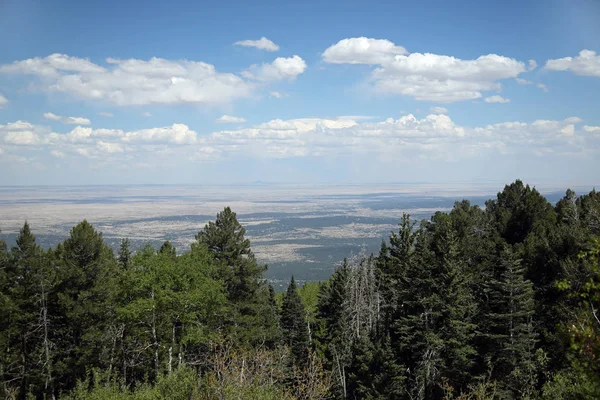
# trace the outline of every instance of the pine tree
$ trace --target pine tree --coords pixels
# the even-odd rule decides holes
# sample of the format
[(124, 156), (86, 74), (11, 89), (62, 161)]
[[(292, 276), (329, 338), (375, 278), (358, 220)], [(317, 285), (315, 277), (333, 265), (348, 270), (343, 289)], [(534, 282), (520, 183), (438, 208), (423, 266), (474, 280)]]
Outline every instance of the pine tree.
[(409, 374), (408, 390), (411, 395), (420, 398), (435, 398), (441, 395), (441, 386), (444, 382), (457, 390), (463, 390), (469, 382), (469, 373), (475, 353), (472, 342), (475, 328), (473, 321), (476, 307), (467, 284), (468, 278), (464, 265), (459, 256), (456, 235), (451, 225), (450, 217), (446, 214), (436, 213), (417, 233), (414, 260), (409, 266), (406, 283), (400, 287), (400, 295), (402, 316), (394, 322), (395, 335), (397, 339), (396, 352), (398, 359), (403, 361)]
[(319, 341), (327, 362), (326, 367), (331, 371), (334, 384), (333, 390), (336, 398), (347, 398), (347, 369), (351, 361), (351, 342), (349, 325), (344, 312), (344, 305), (346, 301), (349, 275), (349, 264), (345, 258), (342, 265), (336, 269), (326, 285), (322, 286), (318, 302), (318, 319), (323, 322), (324, 328)]
[(225, 283), (227, 297), (231, 304), (229, 316), (223, 321), (226, 328), (234, 340), (239, 343), (255, 344), (264, 342), (264, 321), (259, 314), (268, 297), (264, 295), (264, 282), (262, 274), (266, 270), (266, 266), (258, 265), (250, 246), (250, 241), (244, 237), (245, 230), (238, 221), (235, 213), (228, 207), (218, 214), (215, 222), (210, 222), (196, 236), (197, 246), (205, 246), (218, 264), (217, 277)]
[(166, 254), (172, 258), (176, 258), (176, 249), (172, 244), (171, 242), (167, 240), (161, 246), (158, 252), (160, 254)]
[(110, 337), (106, 334), (107, 322), (113, 318), (115, 305), (108, 303), (110, 290), (114, 289), (111, 277), (115, 275), (117, 262), (111, 250), (103, 241), (102, 234), (97, 231), (85, 220), (73, 227), (68, 238), (58, 247), (56, 253), (59, 264), (59, 281), (57, 289), (60, 293), (59, 298), (60, 313), (56, 335), (58, 341), (57, 346), (60, 350), (56, 355), (57, 373), (61, 375), (60, 381), (64, 386), (58, 390), (74, 387), (77, 379), (83, 378), (90, 367), (108, 366), (108, 354), (104, 351), (111, 346), (105, 342)]
[(250, 241), (244, 237), (245, 230), (238, 221), (235, 213), (227, 206), (223, 211), (217, 214), (216, 222), (209, 222), (196, 236), (197, 241), (205, 244), (221, 267), (220, 276), (226, 283), (229, 299), (235, 302), (243, 302), (252, 299), (259, 287), (262, 280), (262, 274), (266, 268), (258, 265), (250, 246)]
[(128, 269), (130, 262), (131, 262), (132, 252), (130, 248), (130, 240), (127, 238), (122, 239), (119, 247), (118, 256), (118, 261), (120, 266), (124, 269)]
[(11, 301), (12, 309), (9, 318), (8, 347), (16, 350), (12, 358), (13, 372), (13, 378), (19, 381), (19, 396), (24, 399), (29, 392), (39, 384), (35, 363), (35, 356), (37, 344), (35, 338), (34, 333), (38, 325), (37, 310), (34, 298), (37, 292), (37, 284), (35, 275), (41, 261), (41, 249), (35, 244), (35, 237), (31, 232), (29, 224), (25, 222), (16, 240), (16, 246), (11, 249), (7, 275), (9, 294)]
[(293, 276), (283, 299), (281, 314), (281, 325), (285, 342), (290, 348), (295, 364), (301, 366), (305, 364), (308, 358), (309, 340), (308, 329), (306, 319), (305, 309), (298, 291), (294, 278)]
[(522, 397), (531, 393), (537, 382), (537, 374), (535, 360), (537, 337), (532, 319), (535, 311), (534, 294), (531, 282), (525, 279), (525, 270), (516, 254), (507, 245), (500, 255), (498, 264), (489, 281), (484, 285), (488, 296), (488, 311), (485, 316), (484, 335), (487, 339), (489, 348), (485, 356), (491, 371), (491, 377), (500, 381), (503, 387), (510, 392), (513, 396)]
[(17, 237), (16, 246), (11, 249), (10, 255), (4, 254), (7, 267), (5, 276), (7, 288), (7, 306), (5, 310), (8, 324), (4, 337), (13, 359), (9, 360), (8, 369), (4, 373), (13, 374), (13, 379), (17, 379), (19, 383), (19, 397), (24, 398), (29, 395), (40, 396), (51, 394), (53, 384), (52, 371), (51, 349), (52, 345), (50, 336), (52, 327), (51, 323), (52, 313), (49, 309), (50, 296), (55, 284), (55, 271), (49, 263), (48, 258), (41, 248), (35, 242), (35, 238), (26, 222)]

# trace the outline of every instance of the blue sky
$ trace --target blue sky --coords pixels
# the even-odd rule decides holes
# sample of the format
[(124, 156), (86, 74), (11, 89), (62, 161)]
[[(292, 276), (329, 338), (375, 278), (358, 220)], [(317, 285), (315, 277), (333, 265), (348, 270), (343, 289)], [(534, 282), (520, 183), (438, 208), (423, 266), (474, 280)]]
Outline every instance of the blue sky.
[(594, 0), (418, 2), (247, 2), (53, 1), (4, 0), (0, 8), (0, 185), (29, 184), (235, 183), (251, 181), (341, 183), (421, 181), (435, 182), (526, 179), (531, 182), (597, 183), (600, 164), (600, 3)]

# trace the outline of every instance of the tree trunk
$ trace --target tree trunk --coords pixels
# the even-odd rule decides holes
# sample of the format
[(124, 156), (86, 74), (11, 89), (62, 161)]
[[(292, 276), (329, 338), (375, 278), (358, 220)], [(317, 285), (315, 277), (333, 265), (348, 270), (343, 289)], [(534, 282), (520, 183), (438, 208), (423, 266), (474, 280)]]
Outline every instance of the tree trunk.
[[(156, 326), (156, 304), (153, 304), (152, 312), (152, 329), (154, 352), (155, 375), (156, 378), (158, 378), (159, 372), (159, 345), (157, 337)], [(154, 292), (153, 290), (150, 295), (153, 301), (155, 297)]]

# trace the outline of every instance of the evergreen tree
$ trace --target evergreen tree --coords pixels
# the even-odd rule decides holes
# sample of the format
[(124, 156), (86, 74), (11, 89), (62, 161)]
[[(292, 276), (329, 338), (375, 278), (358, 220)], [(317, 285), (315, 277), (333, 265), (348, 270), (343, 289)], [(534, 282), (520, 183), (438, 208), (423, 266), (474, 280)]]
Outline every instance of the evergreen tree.
[(219, 277), (226, 283), (229, 299), (235, 302), (242, 302), (251, 300), (261, 284), (262, 274), (266, 268), (258, 265), (250, 246), (250, 241), (244, 237), (245, 230), (238, 221), (236, 214), (228, 207), (218, 214), (215, 222), (210, 222), (196, 236), (197, 241), (205, 244), (221, 267)]
[(326, 367), (331, 371), (334, 384), (334, 396), (343, 399), (347, 397), (347, 369), (351, 360), (351, 341), (348, 321), (344, 312), (344, 305), (346, 301), (349, 275), (349, 268), (346, 258), (341, 266), (337, 268), (327, 284), (322, 286), (318, 301), (318, 317), (322, 322), (324, 326), (319, 338), (319, 342), (326, 359)]
[(38, 374), (35, 367), (35, 358), (36, 346), (34, 333), (37, 327), (37, 309), (33, 298), (37, 291), (37, 283), (35, 277), (35, 270), (40, 268), (41, 250), (36, 244), (34, 235), (30, 231), (29, 223), (25, 222), (16, 240), (16, 246), (11, 249), (7, 273), (8, 289), (12, 307), (9, 316), (8, 347), (13, 350), (12, 359), (8, 364), (12, 366), (12, 371), (6, 371), (19, 382), (19, 397), (24, 399), (30, 390), (37, 385)]
[(488, 339), (488, 347), (486, 356), (490, 378), (499, 380), (502, 386), (513, 396), (521, 398), (531, 395), (537, 384), (536, 350), (537, 336), (534, 329), (533, 317), (535, 309), (533, 288), (531, 282), (525, 279), (525, 270), (516, 254), (507, 245), (502, 252), (499, 258), (499, 263), (491, 275), (491, 279), (484, 284), (487, 295), (487, 311), (482, 321), (484, 332), (483, 336)]
[(176, 253), (176, 249), (172, 244), (170, 241), (165, 241), (161, 246), (158, 252), (160, 254), (165, 254), (169, 256), (170, 257), (174, 258), (177, 256)]
[[(267, 267), (258, 265), (250, 246), (250, 241), (244, 237), (245, 230), (238, 221), (235, 213), (228, 207), (218, 214), (215, 222), (210, 222), (196, 235), (197, 245), (206, 247), (218, 265), (217, 278), (225, 283), (227, 297), (230, 302), (230, 313), (224, 322), (226, 328), (237, 342), (241, 344), (254, 344), (264, 342), (265, 322), (259, 314), (268, 298), (265, 294), (264, 287), (263, 273)], [(276, 339), (271, 337), (271, 341)]]
[(405, 365), (408, 372), (408, 390), (411, 396), (422, 398), (436, 398), (441, 396), (442, 382), (458, 390), (464, 389), (469, 382), (469, 373), (475, 353), (472, 341), (474, 329), (473, 319), (476, 307), (467, 284), (466, 272), (457, 252), (457, 240), (448, 215), (436, 213), (429, 223), (424, 224), (418, 233), (415, 247), (416, 259), (407, 272), (409, 279), (401, 289), (403, 316), (394, 322), (395, 335), (398, 339), (396, 355)]
[(107, 324), (114, 315), (114, 305), (107, 302), (110, 298), (109, 293), (114, 287), (111, 277), (116, 269), (116, 261), (111, 249), (104, 243), (101, 233), (98, 232), (85, 220), (72, 228), (69, 238), (57, 248), (56, 256), (59, 262), (59, 315), (56, 332), (57, 346), (60, 350), (56, 355), (56, 368), (61, 377), (60, 381), (65, 389), (74, 387), (77, 379), (83, 378), (90, 367), (108, 366), (108, 355), (104, 350), (110, 346), (104, 341), (109, 339), (106, 334)]
[(308, 330), (304, 305), (298, 291), (294, 278), (293, 276), (283, 299), (281, 314), (281, 325), (285, 342), (290, 348), (295, 364), (301, 366), (305, 364), (308, 358), (309, 340)]
[(41, 396), (50, 394), (52, 390), (52, 367), (50, 333), (51, 325), (49, 307), (49, 297), (54, 285), (54, 271), (42, 249), (35, 242), (35, 236), (31, 233), (28, 223), (25, 223), (16, 240), (16, 246), (11, 249), (10, 255), (4, 254), (6, 266), (7, 304), (6, 314), (8, 325), (4, 337), (8, 352), (8, 363), (5, 372), (9, 375), (8, 379), (16, 379), (19, 383), (18, 398), (25, 398), (30, 395)]
[(124, 269), (128, 269), (132, 256), (132, 252), (130, 248), (130, 240), (127, 238), (122, 239), (119, 247), (118, 256), (118, 261), (120, 266)]

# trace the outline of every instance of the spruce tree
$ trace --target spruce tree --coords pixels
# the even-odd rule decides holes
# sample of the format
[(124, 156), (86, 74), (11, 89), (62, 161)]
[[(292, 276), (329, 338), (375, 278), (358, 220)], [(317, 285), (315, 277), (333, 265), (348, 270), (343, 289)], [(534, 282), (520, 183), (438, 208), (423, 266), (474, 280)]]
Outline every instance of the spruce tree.
[(338, 398), (347, 398), (347, 369), (351, 361), (351, 339), (349, 333), (349, 325), (344, 312), (344, 305), (347, 300), (347, 291), (349, 275), (349, 266), (345, 258), (342, 265), (336, 269), (326, 285), (321, 288), (317, 307), (318, 317), (323, 324), (324, 328), (319, 339), (326, 359), (326, 367), (332, 372), (334, 396)]
[(264, 337), (265, 322), (259, 314), (268, 299), (264, 292), (264, 282), (262, 274), (266, 270), (266, 266), (258, 265), (250, 246), (250, 241), (244, 237), (245, 230), (238, 221), (235, 213), (227, 206), (222, 212), (218, 213), (215, 222), (210, 222), (196, 235), (197, 245), (206, 247), (217, 263), (217, 278), (223, 281), (226, 288), (226, 295), (231, 304), (229, 316), (224, 320), (225, 327), (238, 343), (256, 344), (264, 342)]
[(237, 220), (236, 214), (227, 206), (222, 212), (218, 213), (215, 222), (209, 222), (196, 236), (197, 241), (205, 244), (221, 267), (219, 278), (223, 279), (227, 287), (229, 299), (235, 302), (244, 302), (252, 299), (262, 282), (262, 275), (266, 268), (257, 264), (255, 257), (250, 247), (250, 241), (244, 237), (246, 231)]
[(174, 259), (177, 255), (176, 253), (176, 249), (172, 244), (171, 242), (167, 240), (161, 246), (158, 252), (160, 254), (165, 254)]
[(117, 305), (108, 303), (110, 290), (114, 289), (111, 278), (115, 273), (117, 262), (111, 249), (104, 243), (102, 234), (97, 231), (85, 220), (71, 229), (70, 236), (58, 248), (56, 254), (59, 264), (59, 281), (57, 290), (59, 291), (60, 318), (58, 319), (57, 336), (59, 352), (56, 356), (57, 364), (57, 373), (61, 374), (63, 388), (72, 388), (77, 380), (83, 378), (90, 367), (108, 366), (108, 356), (104, 351), (108, 344), (103, 341), (108, 339), (106, 334), (107, 322), (111, 320), (114, 313), (111, 309)]
[(25, 222), (16, 240), (16, 245), (11, 249), (10, 260), (7, 270), (8, 289), (12, 307), (9, 317), (9, 325), (8, 338), (9, 348), (15, 349), (12, 362), (13, 370), (13, 378), (19, 381), (19, 394), (21, 398), (25, 398), (29, 392), (39, 384), (35, 363), (37, 348), (36, 337), (34, 333), (38, 326), (38, 311), (34, 299), (37, 292), (36, 272), (39, 268), (41, 257), (41, 250), (35, 242), (35, 237), (31, 232), (29, 224)]
[(309, 346), (309, 338), (304, 305), (300, 296), (293, 275), (283, 300), (281, 312), (281, 325), (285, 342), (290, 348), (295, 365), (303, 366), (307, 362)]
[(402, 316), (396, 320), (394, 326), (397, 339), (396, 352), (398, 359), (402, 360), (409, 372), (408, 389), (412, 396), (431, 398), (440, 396), (442, 383), (446, 383), (456, 390), (463, 390), (469, 382), (469, 374), (475, 353), (472, 341), (475, 327), (473, 321), (476, 307), (467, 284), (468, 280), (464, 264), (459, 257), (456, 235), (451, 225), (448, 214), (436, 213), (429, 223), (424, 224), (418, 232), (415, 247), (415, 259), (407, 273), (407, 282), (401, 286)]
[(127, 238), (122, 239), (119, 247), (118, 256), (118, 261), (120, 266), (124, 269), (128, 269), (130, 262), (131, 262), (132, 252), (130, 248), (130, 240)]
[(484, 336), (488, 339), (490, 347), (486, 356), (491, 370), (491, 376), (500, 381), (502, 386), (513, 396), (524, 397), (531, 394), (537, 382), (537, 371), (535, 359), (537, 336), (534, 329), (533, 318), (535, 309), (533, 288), (531, 282), (525, 279), (525, 270), (520, 260), (510, 247), (506, 246), (499, 257), (499, 264), (493, 273), (491, 280), (485, 284), (488, 292), (488, 304), (489, 310), (485, 317), (485, 331)]

